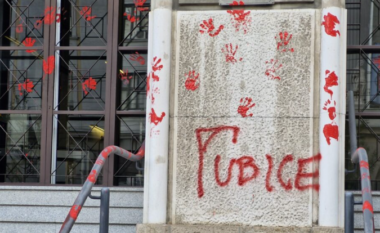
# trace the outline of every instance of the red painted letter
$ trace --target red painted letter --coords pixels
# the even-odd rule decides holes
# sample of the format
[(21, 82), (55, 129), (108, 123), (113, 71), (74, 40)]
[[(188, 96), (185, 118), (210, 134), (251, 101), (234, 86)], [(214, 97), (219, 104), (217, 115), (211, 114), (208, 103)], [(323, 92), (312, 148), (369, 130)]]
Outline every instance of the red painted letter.
[(221, 156), (219, 155), (217, 155), (215, 159), (214, 165), (214, 169), (215, 177), (217, 184), (222, 187), (226, 186), (230, 182), (232, 175), (232, 169), (234, 164), (236, 160), (235, 159), (231, 159), (229, 164), (227, 177), (226, 181), (222, 182), (219, 177), (219, 163), (221, 159)]
[[(239, 170), (238, 185), (242, 186), (249, 181), (255, 178), (259, 175), (259, 169), (255, 163), (253, 157), (247, 156), (243, 156), (237, 160), (237, 164), (239, 165)], [(244, 175), (244, 169), (248, 167), (249, 167), (253, 169), (253, 173), (250, 176), (246, 177)]]
[(272, 192), (274, 187), (270, 184), (270, 179), (273, 167), (273, 161), (271, 155), (267, 154), (266, 157), (268, 161), (268, 170), (266, 176), (266, 187), (267, 191)]
[(298, 170), (295, 181), (295, 188), (301, 191), (311, 188), (317, 191), (319, 191), (319, 184), (315, 184), (301, 185), (301, 179), (306, 178), (318, 177), (319, 175), (319, 170), (317, 170), (312, 173), (303, 173), (304, 168), (306, 164), (311, 163), (315, 160), (319, 162), (322, 158), (321, 153), (310, 158), (304, 159), (299, 159), (298, 162)]
[(277, 175), (278, 180), (283, 188), (287, 191), (291, 190), (292, 188), (291, 182), (290, 179), (288, 181), (286, 185), (282, 178), (282, 171), (286, 163), (292, 162), (293, 161), (293, 157), (292, 155), (288, 155), (284, 157), (284, 158), (281, 162), (278, 170)]

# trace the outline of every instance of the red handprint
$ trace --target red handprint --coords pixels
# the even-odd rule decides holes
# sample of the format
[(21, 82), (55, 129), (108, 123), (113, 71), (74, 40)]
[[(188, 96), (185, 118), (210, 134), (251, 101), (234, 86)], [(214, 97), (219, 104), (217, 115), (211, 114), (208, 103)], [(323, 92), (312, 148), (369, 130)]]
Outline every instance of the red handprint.
[(199, 82), (197, 83), (199, 75), (199, 72), (196, 76), (194, 69), (193, 71), (189, 71), (189, 73), (184, 75), (187, 77), (187, 78), (185, 82), (185, 86), (187, 90), (195, 91), (199, 86), (200, 84)]
[(289, 51), (294, 52), (294, 48), (290, 48), (289, 50), (288, 45), (289, 43), (292, 38), (292, 34), (289, 34), (286, 30), (284, 33), (282, 32), (279, 33), (279, 39), (277, 36), (274, 38), (280, 40), (277, 43), (277, 50), (280, 50), (280, 47), (282, 47), (284, 48), (280, 51), (284, 52)]
[(331, 72), (328, 69), (327, 71), (326, 69), (325, 74), (328, 75), (325, 79), (326, 83), (324, 87), (324, 91), (330, 94), (330, 95), (332, 99), (333, 92), (330, 88), (334, 86), (338, 86), (338, 77), (335, 73), (335, 71)]
[(32, 82), (32, 81), (29, 80), (29, 79), (25, 79), (27, 80), (23, 83), (19, 83), (18, 85), (19, 95), (21, 96), (23, 95), (22, 91), (24, 90), (29, 93), (31, 93), (34, 86)]
[(281, 78), (275, 74), (277, 70), (281, 68), (283, 65), (281, 64), (277, 66), (278, 60), (271, 59), (271, 60), (265, 62), (266, 65), (267, 63), (267, 68), (265, 72), (265, 75), (269, 77), (272, 80), (276, 80), (274, 79), (281, 80)]
[(161, 60), (160, 57), (157, 61), (157, 57), (154, 57), (153, 59), (152, 68), (153, 72), (160, 71), (163, 67), (163, 65), (160, 65)]
[(69, 213), (70, 217), (74, 219), (75, 220), (76, 220), (81, 210), (82, 206), (78, 205), (73, 205), (72, 208), (71, 208)]
[(201, 29), (200, 32), (202, 34), (206, 32), (212, 37), (216, 36), (220, 33), (223, 28), (224, 30), (224, 25), (220, 25), (218, 29), (214, 32), (213, 32), (215, 29), (215, 27), (213, 23), (213, 19), (211, 17), (208, 21), (204, 20), (203, 19), (203, 24), (200, 24)]
[(96, 181), (96, 177), (97, 171), (96, 170), (92, 170), (87, 179), (89, 181), (92, 183), (95, 183)]
[(90, 21), (96, 17), (97, 16), (91, 16), (92, 8), (90, 7), (84, 6), (86, 7), (83, 7), (80, 12), (80, 13), (82, 16), (83, 17), (88, 21)]
[[(233, 47), (231, 42), (228, 47), (228, 44), (225, 45), (225, 48), (226, 49), (222, 48), (222, 52), (225, 54), (226, 58), (226, 62), (230, 62), (233, 63), (237, 62), (236, 57), (235, 59), (235, 55), (238, 49), (238, 45), (235, 46), (235, 50), (234, 51)], [(242, 61), (243, 58), (239, 58), (239, 61)]]
[(133, 61), (137, 61), (140, 65), (144, 65), (145, 63), (145, 59), (137, 52), (134, 53), (136, 54), (131, 54), (130, 56), (130, 60)]
[(45, 75), (53, 74), (52, 73), (54, 69), (55, 63), (55, 58), (53, 55), (49, 56), (47, 60), (43, 60), (43, 67), (44, 75), (43, 77), (44, 79)]
[[(25, 39), (22, 43), (24, 46), (28, 47), (32, 47), (36, 41), (36, 40), (29, 37)], [(37, 50), (26, 50), (27, 53), (32, 53), (36, 51)]]
[(143, 7), (144, 3), (145, 5), (146, 0), (135, 0), (133, 1), (135, 5), (135, 7), (138, 9), (136, 10), (142, 11), (146, 11), (150, 9), (147, 7)]
[(329, 115), (329, 117), (332, 121), (333, 120), (336, 118), (336, 101), (334, 101), (334, 106), (330, 106), (331, 102), (329, 99), (325, 102), (323, 109), (324, 110), (328, 111)]
[(129, 82), (133, 77), (134, 76), (129, 76), (128, 78), (128, 69), (124, 71), (122, 70), (119, 71), (120, 75), (120, 79), (125, 82), (122, 83), (125, 85), (129, 84)]
[(23, 31), (23, 25), (20, 23), (21, 24), (17, 25), (15, 31), (16, 29), (16, 33), (22, 33)]
[(160, 122), (162, 122), (163, 119), (166, 114), (164, 113), (166, 112), (162, 112), (160, 117), (159, 118), (155, 112), (154, 108), (151, 108), (151, 113), (148, 115), (150, 115), (151, 123), (152, 123), (157, 126)]
[[(227, 14), (228, 13), (232, 16), (231, 18), (233, 23), (236, 30), (237, 31), (239, 31), (241, 27), (244, 31), (244, 33), (246, 33), (248, 29), (248, 28), (251, 24), (252, 20), (252, 18), (250, 15), (250, 11), (245, 12), (244, 10), (227, 10)], [(234, 2), (229, 5), (232, 6), (243, 6), (244, 4), (244, 2), (243, 1), (237, 2), (239, 1), (232, 1)]]
[(56, 17), (56, 12), (55, 8), (54, 8), (50, 6), (45, 9), (45, 15), (44, 20), (45, 24), (52, 25), (50, 24), (54, 23), (54, 21)]
[(82, 84), (82, 88), (85, 94), (86, 96), (90, 90), (95, 90), (96, 88), (97, 83), (96, 82), (91, 76), (89, 79), (85, 80)]
[(331, 138), (338, 140), (339, 134), (339, 130), (338, 125), (336, 125), (333, 123), (329, 124), (326, 124), (323, 129), (323, 133), (325, 137), (328, 144), (329, 146), (331, 142)]
[(252, 117), (253, 115), (252, 113), (248, 114), (247, 113), (251, 108), (255, 106), (255, 103), (252, 103), (252, 98), (247, 97), (245, 98), (241, 98), (240, 101), (240, 105), (237, 110), (240, 115), (244, 118), (250, 116), (248, 117)]
[(330, 35), (331, 36), (336, 37), (338, 34), (340, 37), (340, 33), (339, 30), (334, 30), (336, 24), (340, 24), (340, 22), (337, 17), (338, 16), (333, 15), (329, 13), (328, 14), (323, 16), (324, 20), (324, 22), (320, 25), (325, 26), (325, 30), (326, 34)]

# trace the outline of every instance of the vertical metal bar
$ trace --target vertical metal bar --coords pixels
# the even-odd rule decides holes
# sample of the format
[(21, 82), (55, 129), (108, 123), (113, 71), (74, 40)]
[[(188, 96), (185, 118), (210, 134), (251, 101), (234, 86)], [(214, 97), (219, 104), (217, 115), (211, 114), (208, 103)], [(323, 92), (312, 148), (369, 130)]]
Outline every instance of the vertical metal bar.
[(352, 192), (345, 192), (345, 225), (344, 230), (345, 228), (345, 233), (354, 233), (354, 197)]
[(352, 89), (348, 91), (349, 103), (349, 123), (350, 141), (350, 150), (351, 156), (352, 158), (352, 154), (356, 151), (357, 147), (357, 141), (356, 134), (357, 136), (356, 130), (356, 126), (354, 101), (354, 97), (353, 93), (352, 88), (349, 89)]
[(109, 208), (110, 196), (110, 192), (109, 188), (103, 188), (101, 189), (100, 202), (100, 228), (99, 232), (102, 233), (108, 233), (109, 231)]

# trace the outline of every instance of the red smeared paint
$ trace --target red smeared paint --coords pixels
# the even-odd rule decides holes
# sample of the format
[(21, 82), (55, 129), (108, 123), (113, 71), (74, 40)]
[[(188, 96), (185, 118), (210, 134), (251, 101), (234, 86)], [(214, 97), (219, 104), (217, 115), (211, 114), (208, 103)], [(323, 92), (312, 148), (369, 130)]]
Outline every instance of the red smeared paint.
[(136, 7), (138, 11), (145, 11), (149, 10), (149, 7), (143, 7), (144, 3), (145, 5), (146, 0), (135, 0), (133, 1), (135, 5), (135, 7)]
[(56, 14), (56, 22), (59, 23), (60, 23), (61, 19), (61, 14), (57, 13), (59, 14)]
[(54, 8), (50, 6), (45, 9), (45, 13), (44, 22), (45, 24), (50, 25), (54, 23), (55, 21), (56, 16), (56, 12), (55, 8)]
[(17, 25), (15, 31), (17, 32), (15, 33), (19, 33), (18, 34), (23, 32), (23, 26), (21, 23)]
[(290, 41), (292, 38), (292, 34), (289, 34), (286, 30), (285, 32), (281, 32), (279, 33), (279, 37), (275, 36), (277, 37), (274, 38), (278, 40), (277, 45), (277, 50), (281, 50), (283, 52), (288, 52), (286, 51), (294, 52), (294, 48), (288, 48), (288, 45)]
[(334, 15), (330, 13), (327, 13), (329, 14), (323, 16), (324, 20), (324, 22), (320, 25), (325, 26), (325, 30), (326, 34), (330, 35), (331, 36), (336, 37), (338, 34), (340, 37), (340, 33), (339, 30), (334, 30), (336, 25), (336, 24), (340, 24), (339, 19)]
[(145, 65), (145, 59), (137, 52), (134, 53), (136, 54), (131, 54), (129, 59), (132, 61), (136, 61), (137, 62), (141, 65)]
[(70, 210), (69, 214), (72, 219), (76, 220), (81, 210), (82, 206), (78, 205), (73, 205), (71, 209)]
[(44, 79), (45, 75), (53, 74), (51, 73), (54, 71), (55, 63), (55, 58), (52, 54), (52, 56), (50, 56), (45, 60), (43, 60), (43, 69), (44, 73), (43, 77)]
[(96, 170), (92, 170), (87, 179), (89, 182), (94, 183), (96, 182), (96, 177), (97, 171)]
[[(234, 27), (235, 27), (236, 31), (238, 31), (242, 28), (245, 34), (248, 30), (249, 26), (250, 26), (252, 21), (252, 17), (250, 15), (250, 11), (238, 10), (227, 10), (227, 13), (231, 15), (231, 19)], [(232, 6), (244, 6), (244, 2), (243, 1), (237, 2), (239, 1), (232, 1), (234, 2), (229, 5)]]
[[(35, 44), (36, 40), (29, 37), (25, 39), (22, 43), (23, 45), (27, 47), (31, 47)], [(32, 53), (36, 51), (37, 50), (26, 50), (27, 53)]]
[(292, 189), (291, 180), (289, 179), (286, 185), (282, 178), (282, 173), (284, 166), (288, 163), (292, 162), (293, 160), (293, 155), (289, 154), (291, 155), (286, 155), (281, 162), (279, 166), (279, 168), (277, 172), (277, 177), (280, 184), (286, 191), (288, 191)]
[(28, 79), (25, 79), (27, 80), (23, 83), (19, 83), (18, 85), (19, 95), (22, 96), (23, 94), (24, 89), (27, 93), (31, 93), (33, 89), (34, 85), (33, 82)]
[(133, 23), (140, 20), (141, 19), (134, 17), (136, 16), (131, 16), (130, 14), (126, 14), (127, 18), (127, 20), (131, 22), (132, 23)]
[[(236, 162), (239, 166), (238, 186), (242, 186), (246, 183), (256, 178), (259, 174), (259, 169), (255, 163), (254, 158), (249, 156), (242, 156)], [(254, 171), (253, 172), (250, 176), (246, 177), (244, 175), (244, 171), (246, 168), (250, 168)]]
[(243, 58), (240, 58), (237, 60), (235, 57), (235, 55), (238, 49), (238, 45), (235, 46), (235, 51), (233, 48), (232, 43), (228, 44), (230, 45), (226, 44), (225, 47), (226, 48), (222, 48), (222, 52), (224, 53), (226, 58), (226, 62), (229, 62), (234, 63), (238, 61), (238, 60), (240, 61), (242, 61)]
[(365, 201), (362, 208), (363, 208), (363, 211), (368, 210), (373, 214), (374, 214), (373, 207), (369, 201)]
[(301, 191), (303, 191), (309, 189), (314, 189), (315, 191), (319, 191), (320, 185), (318, 184), (314, 184), (302, 185), (301, 182), (302, 179), (311, 178), (315, 178), (319, 176), (319, 170), (317, 170), (312, 173), (304, 173), (304, 169), (305, 169), (307, 164), (312, 163), (315, 161), (319, 162), (322, 158), (321, 154), (318, 154), (310, 158), (302, 159), (298, 159), (298, 171), (295, 180), (295, 188)]
[(162, 123), (162, 121), (166, 114), (164, 113), (166, 112), (162, 112), (160, 117), (158, 116), (157, 115), (154, 109), (155, 108), (151, 108), (151, 113), (149, 114), (150, 116), (151, 123), (155, 124), (153, 125), (158, 125), (161, 121)]
[(265, 181), (266, 185), (265, 184), (266, 188), (266, 189), (268, 192), (272, 192), (274, 188), (270, 183), (270, 180), (273, 168), (273, 160), (271, 155), (267, 154), (266, 156), (268, 163), (268, 170), (266, 176), (266, 183)]
[(231, 159), (229, 164), (227, 176), (226, 180), (224, 182), (220, 180), (219, 175), (219, 163), (221, 159), (221, 156), (219, 155), (217, 155), (214, 162), (214, 171), (216, 183), (221, 187), (228, 185), (232, 177), (232, 169), (234, 164), (236, 160), (237, 159)]
[(364, 168), (369, 169), (369, 165), (368, 162), (364, 161), (361, 161), (360, 164), (360, 168)]
[(247, 98), (241, 98), (240, 101), (240, 105), (237, 110), (238, 112), (243, 118), (248, 117), (252, 117), (253, 115), (253, 113), (247, 114), (247, 113), (251, 108), (255, 106), (255, 103), (252, 103), (252, 98), (245, 97)]
[(271, 60), (265, 62), (266, 66), (266, 67), (265, 75), (271, 80), (281, 80), (281, 78), (280, 77), (276, 75), (277, 70), (281, 68), (284, 65), (280, 64), (277, 66), (278, 60), (271, 59)]
[(35, 24), (34, 22), (34, 26), (36, 29), (40, 29), (43, 22), (43, 21), (39, 19), (40, 20), (36, 20)]
[[(237, 143), (237, 137), (240, 130), (241, 129), (235, 126), (218, 126), (220, 127), (208, 128), (199, 128), (195, 130), (197, 140), (198, 144), (199, 159), (198, 178), (198, 186), (197, 190), (199, 198), (203, 197), (204, 193), (203, 182), (202, 178), (203, 180), (204, 155), (207, 151), (207, 148), (212, 140), (215, 136), (224, 131), (229, 131), (230, 129), (233, 133), (232, 143)], [(204, 133), (208, 134), (208, 138), (203, 143), (202, 140), (202, 134)]]
[(209, 34), (209, 36), (214, 37), (218, 35), (224, 28), (224, 25), (220, 25), (216, 31), (215, 30), (214, 32), (215, 28), (212, 17), (207, 21), (208, 20), (203, 20), (203, 24), (202, 22), (200, 25), (201, 28), (199, 32), (202, 34), (206, 33), (205, 32)]
[(96, 164), (102, 166), (104, 164), (104, 160), (103, 160), (100, 158), (98, 158), (95, 163)]
[(121, 80), (122, 80), (124, 85), (128, 85), (130, 81), (133, 77), (134, 76), (128, 76), (128, 72), (129, 72), (127, 68), (125, 71), (120, 70), (119, 72), (119, 76)]
[(189, 72), (189, 73), (184, 75), (187, 77), (185, 83), (185, 88), (188, 90), (194, 91), (198, 88), (200, 84), (198, 79), (199, 77), (199, 72), (196, 76), (194, 70), (190, 71)]
[(369, 174), (365, 173), (364, 172), (361, 176), (362, 181), (363, 180), (366, 179), (370, 180), (370, 178)]
[(85, 20), (90, 21), (96, 17), (97, 16), (91, 16), (92, 8), (87, 6), (85, 6), (81, 9), (80, 13), (83, 18), (85, 18)]
[(334, 86), (338, 86), (338, 77), (335, 73), (335, 71), (330, 72), (329, 70), (326, 70), (325, 73), (328, 76), (325, 79), (326, 82), (324, 87), (324, 91), (330, 94), (330, 95), (332, 99), (333, 92), (330, 88)]
[(89, 92), (89, 91), (94, 90), (96, 89), (96, 85), (97, 85), (96, 81), (91, 77), (89, 79), (85, 80), (82, 84), (82, 88), (86, 96)]
[(105, 150), (101, 152), (102, 157), (105, 159), (107, 159), (109, 155), (109, 153)]
[(336, 139), (338, 141), (339, 134), (339, 130), (338, 125), (336, 125), (333, 123), (329, 124), (326, 124), (323, 129), (323, 133), (325, 137), (328, 144), (329, 146), (331, 143), (331, 138)]
[(334, 106), (330, 106), (331, 102), (329, 99), (325, 102), (323, 109), (324, 110), (328, 111), (329, 115), (329, 117), (332, 121), (333, 120), (336, 118), (336, 101), (334, 101)]

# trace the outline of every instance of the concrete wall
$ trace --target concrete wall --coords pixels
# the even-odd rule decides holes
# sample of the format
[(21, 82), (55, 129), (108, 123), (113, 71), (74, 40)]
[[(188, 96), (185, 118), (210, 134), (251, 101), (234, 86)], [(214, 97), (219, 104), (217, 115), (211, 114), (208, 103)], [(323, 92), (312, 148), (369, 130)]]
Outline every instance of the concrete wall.
[[(245, 19), (237, 23), (227, 11), (178, 12), (176, 17), (175, 50), (175, 73), (173, 77), (173, 87), (171, 121), (171, 182), (168, 213), (170, 224), (234, 224), (272, 226), (311, 226), (315, 217), (317, 202), (318, 179), (305, 178), (304, 174), (318, 171), (318, 140), (315, 134), (318, 130), (318, 114), (319, 91), (318, 65), (319, 55), (315, 45), (319, 45), (318, 33), (315, 33), (320, 24), (317, 10), (307, 10), (245, 11)], [(208, 32), (206, 24), (210, 24), (211, 17), (215, 28)]]

